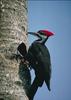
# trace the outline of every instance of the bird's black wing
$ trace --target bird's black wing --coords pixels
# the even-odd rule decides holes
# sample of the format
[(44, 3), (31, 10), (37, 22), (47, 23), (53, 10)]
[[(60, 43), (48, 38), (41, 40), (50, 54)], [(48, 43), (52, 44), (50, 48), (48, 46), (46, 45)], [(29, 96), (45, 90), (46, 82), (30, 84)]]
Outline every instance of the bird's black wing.
[(35, 42), (34, 42), (30, 47), (28, 51), (28, 53), (30, 56), (31, 62), (31, 66), (35, 68), (35, 71), (36, 69), (39, 74), (40, 72), (39, 76), (41, 73), (41, 76), (45, 76), (44, 77), (47, 83), (47, 85), (50, 80), (51, 74), (51, 66), (50, 55), (48, 50), (46, 46), (42, 44)]

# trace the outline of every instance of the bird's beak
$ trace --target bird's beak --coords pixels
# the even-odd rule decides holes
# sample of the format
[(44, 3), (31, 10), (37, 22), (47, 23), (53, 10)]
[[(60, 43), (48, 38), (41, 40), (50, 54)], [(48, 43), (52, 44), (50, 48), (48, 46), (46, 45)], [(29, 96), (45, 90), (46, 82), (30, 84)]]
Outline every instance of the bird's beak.
[(35, 36), (40, 37), (38, 33), (33, 32), (29, 32), (27, 33)]

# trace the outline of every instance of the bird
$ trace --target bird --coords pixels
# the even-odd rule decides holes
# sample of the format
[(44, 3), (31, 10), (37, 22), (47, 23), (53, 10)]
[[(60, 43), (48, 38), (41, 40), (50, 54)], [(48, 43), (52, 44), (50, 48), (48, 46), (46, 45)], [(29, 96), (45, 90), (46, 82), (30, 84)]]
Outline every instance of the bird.
[(27, 95), (29, 98), (29, 100), (33, 100), (35, 94), (36, 94), (38, 87), (41, 87), (43, 84), (44, 82), (44, 80), (49, 91), (51, 90), (50, 86), (51, 72), (51, 60), (49, 51), (45, 44), (49, 37), (54, 35), (54, 33), (47, 30), (40, 30), (36, 32), (29, 32), (27, 33), (35, 36), (37, 36), (38, 39), (33, 42), (29, 48), (28, 51), (27, 51), (25, 43), (22, 42), (18, 47), (18, 49), (17, 47), (18, 55), (21, 57), (19, 58), (23, 58), (25, 62), (27, 60), (29, 63), (29, 67), (30, 65), (32, 69), (33, 68), (35, 72), (35, 76), (34, 80), (29, 89)]
[(51, 72), (51, 59), (49, 51), (45, 44), (49, 37), (54, 35), (54, 33), (47, 30), (40, 30), (36, 32), (29, 32), (27, 33), (35, 36), (37, 36), (38, 39), (34, 41), (31, 45), (28, 50), (27, 56), (27, 60), (29, 61), (30, 66), (34, 69), (35, 73), (35, 77), (33, 83), (31, 85), (29, 92), (28, 91), (29, 100), (33, 100), (34, 97), (37, 91), (38, 87), (41, 87), (43, 84), (44, 82), (44, 80), (49, 91), (51, 90), (50, 86)]

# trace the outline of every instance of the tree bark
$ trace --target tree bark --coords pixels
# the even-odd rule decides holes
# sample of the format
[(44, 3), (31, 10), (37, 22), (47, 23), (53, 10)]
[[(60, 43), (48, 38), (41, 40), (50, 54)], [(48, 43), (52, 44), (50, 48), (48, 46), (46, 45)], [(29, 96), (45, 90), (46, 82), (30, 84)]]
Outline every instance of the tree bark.
[[(31, 80), (29, 71), (27, 67), (27, 65), (24, 65), (20, 63), (20, 59), (17, 63), (16, 59), (12, 59), (13, 54), (15, 54), (17, 50), (16, 50), (18, 46), (21, 42), (24, 42), (27, 47), (27, 1), (25, 0), (0, 0), (0, 100), (28, 100), (28, 98), (26, 94), (26, 91), (28, 91), (28, 87), (29, 89), (31, 83), (30, 82)], [(20, 77), (21, 75), (21, 79)]]

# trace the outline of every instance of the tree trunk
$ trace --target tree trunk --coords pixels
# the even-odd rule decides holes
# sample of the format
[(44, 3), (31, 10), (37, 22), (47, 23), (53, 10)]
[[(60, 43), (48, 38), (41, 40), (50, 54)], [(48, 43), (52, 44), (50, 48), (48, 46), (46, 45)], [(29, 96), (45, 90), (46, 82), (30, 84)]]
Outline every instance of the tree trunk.
[[(20, 59), (17, 63), (16, 59), (12, 59), (13, 54), (15, 54), (17, 50), (16, 50), (18, 46), (21, 42), (24, 42), (26, 45), (27, 47), (27, 5), (26, 7), (27, 1), (25, 0), (0, 0), (0, 100), (28, 100), (28, 98), (26, 94), (26, 91), (28, 91), (28, 87), (29, 89), (31, 83), (30, 82), (31, 78), (30, 80), (30, 75), (29, 71), (27, 67), (27, 65), (24, 65), (20, 63)], [(20, 77), (21, 75), (21, 79)]]

